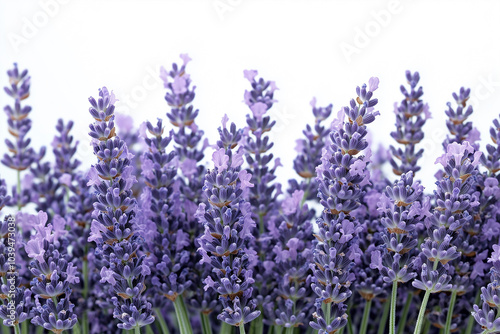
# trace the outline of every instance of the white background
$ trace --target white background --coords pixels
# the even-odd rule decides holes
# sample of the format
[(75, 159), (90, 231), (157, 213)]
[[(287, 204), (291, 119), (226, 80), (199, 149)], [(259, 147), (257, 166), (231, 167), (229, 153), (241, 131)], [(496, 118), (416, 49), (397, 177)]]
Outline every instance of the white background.
[[(355, 87), (364, 83), (372, 76), (380, 77), (378, 96), (381, 115), (370, 127), (376, 143), (396, 144), (389, 134), (394, 128), (393, 103), (402, 99), (399, 87), (405, 80), (405, 69), (420, 71), (425, 103), (429, 103), (433, 117), (425, 126), (423, 169), (419, 176), (429, 192), (433, 190), (436, 157), (442, 154), (441, 143), (446, 133), (444, 112), (453, 92), (464, 86), (472, 88), (475, 111), (471, 119), (482, 133), (482, 149), (489, 138), (488, 131), (491, 121), (500, 113), (500, 1), (275, 1), (235, 0), (171, 1), (5, 1), (0, 1), (0, 84), (7, 84), (6, 70), (16, 61), (22, 69), (28, 68), (32, 77), (31, 97), (27, 101), (32, 107), (33, 128), (29, 134), (35, 147), (49, 146), (55, 133), (54, 127), (58, 118), (75, 120), (74, 136), (81, 142), (78, 157), (86, 168), (94, 161), (88, 139), (88, 125), (92, 120), (88, 112), (88, 96), (97, 96), (97, 89), (104, 85), (113, 90), (121, 100), (116, 109), (134, 116), (137, 127), (142, 121), (164, 118), (168, 108), (163, 98), (165, 89), (156, 81), (159, 65), (170, 67), (172, 62), (180, 62), (179, 53), (188, 53), (193, 60), (187, 68), (197, 89), (194, 105), (201, 110), (197, 122), (213, 144), (216, 139), (216, 131), (224, 112), (241, 127), (249, 110), (242, 102), (244, 90), (250, 87), (243, 75), (243, 69), (257, 69), (267, 80), (274, 80), (279, 88), (275, 95), (277, 101), (270, 114), (278, 121), (273, 137), (276, 143), (273, 152), (282, 159), (284, 167), (279, 170), (279, 181), (295, 176), (292, 167), (295, 143), (306, 123), (313, 121), (309, 101), (316, 95), (319, 106), (333, 103), (335, 113), (355, 96)], [(14, 184), (14, 174), (1, 165), (0, 174)], [(6, 137), (6, 114), (0, 114), (0, 135)], [(0, 106), (11, 102), (7, 95), (0, 92)], [(342, 52), (343, 47), (355, 48), (353, 55)], [(6, 151), (2, 138), (0, 155)]]

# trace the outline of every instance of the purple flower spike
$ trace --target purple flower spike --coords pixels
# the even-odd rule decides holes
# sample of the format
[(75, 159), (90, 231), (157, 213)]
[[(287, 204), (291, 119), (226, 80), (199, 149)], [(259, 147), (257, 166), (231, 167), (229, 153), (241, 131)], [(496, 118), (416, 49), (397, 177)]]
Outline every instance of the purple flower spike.
[(412, 171), (413, 175), (421, 169), (417, 164), (423, 153), (423, 149), (417, 150), (416, 146), (425, 137), (422, 128), (430, 116), (428, 105), (423, 103), (421, 99), (423, 92), (422, 87), (417, 88), (420, 77), (418, 72), (411, 73), (410, 71), (406, 71), (406, 77), (410, 88), (409, 92), (402, 84), (401, 91), (405, 97), (399, 104), (395, 104), (396, 124), (396, 131), (391, 132), (391, 136), (400, 144), (404, 145), (404, 148), (396, 148), (391, 145), (390, 149), (392, 156), (390, 161), (394, 174), (399, 175)]
[[(313, 254), (313, 259), (310, 265), (314, 275), (311, 286), (317, 296), (316, 303), (316, 312), (310, 325), (324, 333), (334, 332), (346, 324), (345, 303), (352, 293), (349, 287), (356, 277), (351, 271), (354, 260), (359, 257), (357, 253), (359, 249), (357, 236), (362, 230), (360, 223), (351, 213), (360, 206), (359, 201), (364, 194), (362, 189), (365, 179), (370, 175), (366, 171), (366, 165), (369, 159), (357, 154), (367, 148), (368, 144), (365, 138), (367, 134), (366, 125), (374, 121), (379, 112), (374, 111), (374, 106), (378, 103), (378, 99), (373, 99), (373, 92), (364, 85), (356, 88), (357, 96), (356, 100), (351, 100), (350, 107), (344, 107), (343, 113), (347, 116), (347, 120), (341, 128), (333, 130), (330, 135), (331, 143), (327, 148), (323, 150), (322, 165), (317, 168), (319, 185), (318, 196), (324, 208), (323, 215), (317, 222), (319, 230), (315, 236), (317, 240)], [(336, 313), (333, 323), (327, 325), (322, 309), (322, 304), (330, 304), (332, 312)], [(355, 173), (350, 171), (359, 167)], [(373, 298), (377, 292), (368, 297)], [(372, 84), (371, 89), (378, 85)]]
[[(22, 102), (30, 96), (30, 77), (27, 70), (19, 71), (16, 63), (14, 63), (14, 68), (7, 71), (10, 86), (4, 87), (5, 92), (14, 99), (13, 104), (5, 106), (4, 110), (8, 118), (8, 131), (13, 137), (13, 141), (6, 139), (5, 141), (8, 150), (12, 154), (5, 153), (1, 161), (5, 166), (18, 171), (18, 173), (27, 169), (33, 164), (41, 160), (45, 154), (45, 146), (37, 153), (30, 145), (32, 139), (26, 138), (32, 124), (29, 115), (32, 109), (30, 106), (22, 106)], [(20, 208), (27, 204), (30, 200), (30, 192), (18, 186), (18, 189), (13, 188), (13, 195), (10, 205)]]
[[(222, 304), (222, 312), (218, 315), (218, 319), (233, 326), (239, 326), (252, 321), (260, 315), (260, 311), (256, 310), (256, 304), (252, 295), (254, 280), (250, 264), (254, 255), (249, 250), (250, 243), (254, 237), (250, 232), (255, 226), (255, 222), (251, 219), (250, 204), (243, 199), (242, 182), (240, 178), (240, 167), (232, 167), (233, 151), (237, 145), (224, 145), (225, 141), (234, 142), (236, 137), (240, 136), (233, 122), (230, 127), (233, 131), (224, 133), (219, 129), (221, 139), (218, 143), (217, 155), (226, 157), (223, 169), (220, 163), (217, 168), (207, 172), (203, 190), (209, 204), (208, 208), (204, 203), (200, 204), (197, 215), (200, 223), (204, 225), (205, 233), (197, 240), (200, 245), (199, 251), (202, 256), (201, 263), (209, 264), (212, 270), (205, 273), (210, 275), (204, 279), (205, 285), (205, 290), (211, 290), (217, 293)], [(215, 161), (219, 161), (218, 157)]]
[[(473, 143), (478, 140), (478, 131), (473, 128), (472, 122), (467, 122), (468, 117), (470, 117), (473, 112), (473, 108), (471, 105), (467, 106), (467, 102), (469, 99), (471, 90), (461, 87), (459, 93), (454, 93), (452, 94), (457, 105), (455, 110), (449, 101), (447, 104), (448, 108), (445, 112), (448, 117), (446, 124), (449, 131), (452, 136), (447, 135), (446, 139), (443, 142), (443, 148), (446, 150), (449, 144), (454, 142), (459, 143), (466, 141)], [(473, 144), (477, 150), (479, 144)]]
[[(94, 167), (100, 181), (96, 179), (94, 186), (97, 193), (92, 216), (92, 223), (89, 241), (95, 241), (97, 245), (96, 254), (99, 259), (100, 267), (95, 268), (103, 274), (102, 280), (116, 282), (107, 289), (107, 303), (114, 305), (114, 317), (121, 321), (119, 328), (139, 328), (153, 322), (151, 304), (145, 301), (145, 277), (149, 275), (150, 271), (146, 270), (145, 255), (140, 256), (141, 246), (140, 225), (136, 218), (137, 206), (136, 201), (132, 196), (132, 187), (136, 181), (133, 171), (127, 146), (124, 141), (117, 136), (114, 122), (115, 96), (104, 87), (100, 89), (98, 101), (90, 97), (91, 108), (89, 110), (95, 121), (90, 126), (90, 135), (93, 139), (94, 154), (98, 158), (97, 163)], [(126, 317), (121, 315), (124, 308), (129, 308), (131, 315)], [(144, 319), (135, 323), (130, 319)], [(111, 280), (109, 271), (114, 272)], [(136, 308), (130, 310), (131, 304)]]

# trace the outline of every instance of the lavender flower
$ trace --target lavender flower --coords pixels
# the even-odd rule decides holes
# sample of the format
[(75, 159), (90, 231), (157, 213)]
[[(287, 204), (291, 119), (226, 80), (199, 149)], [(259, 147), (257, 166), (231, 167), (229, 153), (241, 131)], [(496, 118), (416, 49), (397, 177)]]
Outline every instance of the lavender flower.
[(373, 93), (378, 87), (378, 78), (371, 78), (369, 87), (364, 85), (356, 90), (358, 98), (351, 100), (350, 107), (344, 107), (343, 112), (347, 118), (342, 127), (333, 131), (330, 135), (332, 143), (329, 148), (323, 150), (322, 165), (317, 168), (319, 187), (318, 195), (325, 210), (322, 218), (317, 220), (319, 231), (315, 236), (317, 240), (311, 267), (313, 271), (312, 288), (318, 297), (316, 301), (316, 311), (313, 315), (314, 321), (310, 321), (310, 326), (322, 333), (329, 333), (334, 332), (345, 325), (347, 316), (343, 303), (350, 297), (352, 293), (349, 288), (355, 277), (350, 271), (354, 259), (358, 256), (356, 251), (357, 235), (361, 230), (360, 224), (350, 213), (359, 207), (358, 201), (363, 194), (361, 187), (368, 183), (369, 173), (366, 169), (369, 160), (362, 156), (355, 157), (368, 146), (365, 138), (367, 133), (365, 125), (374, 121), (379, 112), (374, 111), (374, 106), (378, 103), (378, 99), (372, 99)]
[[(401, 91), (405, 97), (399, 105), (395, 104), (396, 124), (397, 131), (391, 132), (391, 136), (400, 144), (404, 145), (404, 149), (399, 148), (397, 149), (391, 145), (390, 148), (392, 155), (390, 162), (393, 168), (393, 172), (398, 175), (412, 171), (414, 175), (420, 168), (417, 164), (423, 153), (423, 149), (416, 151), (416, 145), (423, 139), (424, 135), (422, 129), (427, 119), (431, 118), (428, 105), (423, 103), (421, 99), (423, 92), (422, 87), (416, 88), (420, 79), (419, 72), (414, 72), (406, 71), (406, 78), (410, 88), (410, 92), (401, 84)], [(398, 163), (394, 158), (399, 159)]]
[(97, 192), (97, 200), (94, 204), (93, 218), (89, 240), (97, 243), (96, 255), (102, 260), (101, 275), (101, 283), (107, 282), (113, 287), (109, 291), (109, 300), (115, 307), (113, 314), (115, 318), (119, 320), (118, 328), (127, 329), (136, 329), (150, 324), (154, 321), (154, 317), (151, 313), (151, 304), (144, 300), (144, 292), (146, 288), (144, 283), (145, 277), (151, 273), (149, 267), (144, 261), (145, 255), (137, 256), (141, 248), (141, 239), (137, 232), (136, 212), (137, 208), (136, 201), (132, 196), (131, 188), (136, 180), (132, 173), (134, 168), (130, 164), (130, 156), (125, 143), (115, 134), (114, 119), (114, 110), (115, 96), (104, 87), (99, 91), (99, 99), (89, 98), (91, 106), (89, 110), (95, 121), (90, 127), (90, 135), (93, 139), (94, 153), (98, 159), (97, 165), (93, 166), (89, 175), (90, 179), (88, 185), (93, 185)]
[(481, 298), (483, 302), (481, 309), (476, 303), (473, 307), (474, 311), (471, 313), (476, 321), (483, 329), (482, 333), (486, 334), (491, 333), (498, 333), (500, 330), (500, 296), (498, 287), (500, 283), (500, 245), (493, 245), (493, 251), (488, 261), (492, 263), (491, 276), (490, 274), (491, 283), (488, 284), (486, 288), (484, 287), (481, 288)]
[[(426, 218), (425, 222), (429, 236), (421, 245), (421, 256), (427, 263), (422, 263), (421, 279), (413, 282), (413, 287), (426, 291), (415, 330), (416, 334), (420, 333), (423, 317), (429, 294), (444, 291), (452, 291), (452, 297), (460, 291), (460, 284), (449, 284), (452, 278), (448, 273), (450, 262), (460, 257), (461, 253), (456, 244), (462, 244), (456, 233), (473, 217), (466, 211), (479, 204), (475, 195), (468, 194), (473, 184), (474, 176), (478, 173), (477, 168), (481, 153), (475, 150), (466, 140), (463, 144), (453, 143), (448, 145), (446, 154), (437, 159), (436, 163), (441, 163), (444, 168), (444, 177), (437, 182), (438, 187), (435, 195), (437, 207), (433, 211), (432, 215)], [(452, 312), (453, 301), (448, 312)], [(432, 267), (431, 271), (426, 267)]]
[(5, 141), (8, 149), (11, 154), (5, 153), (1, 161), (4, 165), (17, 171), (18, 177), (17, 188), (13, 188), (13, 192), (12, 205), (17, 205), (18, 210), (29, 202), (29, 192), (21, 188), (20, 172), (28, 168), (34, 163), (40, 160), (45, 155), (45, 149), (43, 146), (38, 154), (31, 146), (30, 148), (31, 139), (26, 137), (31, 127), (31, 121), (28, 117), (32, 108), (29, 106), (22, 106), (21, 102), (29, 97), (30, 93), (30, 77), (27, 70), (19, 72), (16, 62), (14, 67), (7, 71), (9, 78), (9, 86), (4, 88), (5, 92), (15, 100), (13, 106), (7, 105), (4, 109), (8, 117), (8, 131), (14, 137), (14, 141), (7, 139)]
[(321, 162), (321, 153), (328, 139), (328, 129), (321, 123), (330, 117), (333, 107), (331, 104), (326, 107), (316, 107), (316, 97), (311, 102), (312, 110), (315, 120), (314, 128), (308, 124), (303, 132), (306, 139), (298, 139), (296, 142), (296, 150), (298, 153), (293, 163), (294, 169), (299, 176), (303, 178), (300, 183), (293, 179), (289, 180), (290, 187), (289, 192), (292, 193), (296, 190), (301, 190), (305, 191), (305, 199), (310, 200), (317, 199), (316, 192), (318, 185), (316, 179), (316, 168)]
[(470, 89), (466, 89), (462, 86), (458, 93), (453, 93), (452, 95), (457, 105), (456, 110), (452, 107), (450, 102), (447, 103), (448, 108), (445, 112), (449, 119), (446, 121), (446, 125), (449, 131), (452, 136), (447, 136), (443, 143), (443, 146), (446, 151), (448, 145), (454, 142), (460, 143), (467, 141), (472, 144), (480, 139), (478, 130), (472, 127), (472, 122), (467, 122), (468, 117), (473, 113), (473, 108), (471, 105), (467, 106), (467, 102), (470, 97)]
[(65, 220), (59, 216), (55, 216), (51, 223), (47, 224), (47, 214), (40, 210), (38, 217), (39, 224), (34, 226), (36, 232), (25, 246), (28, 256), (33, 259), (30, 265), (30, 270), (34, 277), (31, 283), (31, 291), (35, 297), (34, 317), (31, 322), (57, 334), (74, 327), (77, 321), (77, 316), (73, 313), (74, 305), (70, 300), (71, 294), (71, 286), (79, 281), (77, 269), (72, 262), (68, 262), (65, 244), (65, 238), (68, 233)]
[(251, 176), (246, 171), (240, 169), (242, 163), (241, 152), (232, 153), (241, 138), (241, 131), (236, 131), (236, 127), (233, 122), (228, 130), (224, 125), (222, 131), (219, 127), (220, 139), (217, 144), (218, 148), (212, 155), (214, 169), (207, 171), (203, 190), (209, 204), (208, 209), (204, 202), (200, 204), (197, 214), (199, 221), (204, 225), (205, 231), (199, 240), (202, 263), (209, 263), (212, 267), (212, 274), (204, 279), (205, 289), (212, 289), (216, 291), (223, 306), (223, 311), (218, 315), (218, 319), (230, 325), (236, 326), (244, 330), (244, 324), (252, 321), (260, 315), (260, 311), (255, 310), (256, 304), (252, 296), (254, 280), (252, 272), (249, 267), (255, 256), (249, 249), (249, 243), (253, 239), (252, 230), (256, 225), (251, 216), (251, 205), (243, 199), (242, 195), (246, 188), (255, 186), (249, 182)]

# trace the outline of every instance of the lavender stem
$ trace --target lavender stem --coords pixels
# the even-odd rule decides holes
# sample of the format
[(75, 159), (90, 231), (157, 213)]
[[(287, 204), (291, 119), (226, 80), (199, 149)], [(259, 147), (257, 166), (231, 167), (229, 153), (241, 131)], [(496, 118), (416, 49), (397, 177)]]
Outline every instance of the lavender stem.
[(362, 321), (360, 331), (359, 333), (362, 334), (366, 334), (367, 329), (368, 325), (368, 320), (370, 313), (371, 308), (372, 300), (367, 300), (365, 305), (365, 309), (364, 309)]
[(400, 320), (398, 324), (398, 330), (397, 334), (403, 334), (403, 333), (406, 323), (409, 311), (414, 294), (410, 292), (409, 291), (405, 305), (403, 309), (402, 314)]
[(20, 334), (20, 331), (19, 324), (16, 324), (14, 328), (15, 332), (15, 334)]
[(211, 330), (210, 320), (207, 314), (203, 313), (200, 313), (200, 317), (202, 325), (202, 333), (205, 334), (212, 334), (212, 328)]
[(451, 295), (451, 298), (446, 321), (445, 333), (449, 333), (451, 328), (451, 323), (452, 317), (457, 295), (457, 291), (455, 290), (454, 289)]
[(245, 332), (246, 334), (245, 329), (243, 321), (241, 324), (240, 322), (239, 329), (240, 334), (245, 334)]
[(377, 334), (384, 334), (385, 332), (387, 320), (389, 314), (390, 306), (391, 308), (391, 303), (390, 301), (386, 301), (384, 304), (384, 308), (382, 316)]
[(420, 309), (415, 329), (414, 334), (420, 334), (424, 319), (424, 317), (428, 300), (430, 295), (430, 290), (427, 290), (425, 293)]
[(164, 334), (169, 334), (169, 330), (165, 320), (163, 316), (160, 308), (155, 308), (154, 310), (157, 318), (160, 325), (161, 332)]
[[(474, 319), (473, 315), (470, 315), (468, 319), (468, 324), (464, 334), (471, 334), (475, 323), (475, 319)], [(473, 304), (478, 305), (481, 299), (480, 296), (481, 296), (481, 292), (479, 289), (476, 294), (475, 300)]]
[(390, 322), (389, 333), (391, 334), (395, 334), (396, 320), (396, 313), (397, 293), (397, 281), (393, 281), (391, 299), (391, 303)]
[(182, 296), (178, 296), (175, 301), (174, 304), (175, 311), (177, 318), (179, 326), (180, 333), (183, 334), (191, 334), (193, 333), (189, 319), (184, 301)]

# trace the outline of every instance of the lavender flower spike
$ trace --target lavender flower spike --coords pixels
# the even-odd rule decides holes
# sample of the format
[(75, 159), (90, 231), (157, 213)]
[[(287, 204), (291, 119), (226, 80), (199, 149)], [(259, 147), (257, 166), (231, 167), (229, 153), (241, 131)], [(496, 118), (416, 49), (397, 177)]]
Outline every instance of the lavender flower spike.
[(496, 333), (500, 333), (500, 292), (499, 288), (500, 284), (500, 245), (493, 245), (493, 251), (491, 256), (488, 260), (493, 266), (490, 273), (490, 278), (491, 282), (485, 287), (481, 287), (481, 298), (483, 301), (482, 309), (478, 305), (474, 305), (472, 314), (477, 323), (481, 326), (483, 330), (481, 333), (485, 334)]
[[(398, 176), (411, 170), (414, 174), (421, 169), (417, 165), (418, 159), (423, 155), (423, 149), (416, 151), (416, 145), (423, 139), (424, 135), (422, 129), (427, 119), (431, 118), (428, 105), (423, 103), (421, 99), (423, 92), (422, 87), (416, 88), (420, 79), (419, 72), (414, 72), (406, 71), (406, 78), (410, 86), (410, 92), (401, 84), (401, 91), (405, 97), (399, 105), (395, 105), (396, 123), (397, 131), (391, 132), (391, 136), (400, 144), (404, 145), (404, 149), (400, 148), (396, 149), (391, 144), (390, 149), (392, 156), (390, 162), (393, 168), (393, 172)], [(399, 159), (398, 163), (394, 158)]]
[(132, 196), (132, 186), (136, 181), (130, 161), (131, 157), (126, 145), (116, 134), (114, 123), (115, 96), (104, 87), (99, 91), (99, 99), (89, 98), (91, 106), (89, 110), (95, 121), (90, 127), (94, 153), (98, 159), (97, 164), (93, 166), (89, 175), (89, 185), (93, 185), (97, 192), (97, 200), (94, 204), (93, 218), (89, 240), (97, 243), (96, 256), (100, 258), (102, 265), (100, 269), (101, 277), (101, 284), (107, 282), (112, 287), (109, 291), (108, 301), (114, 305), (114, 317), (120, 321), (117, 327), (128, 330), (133, 329), (137, 330), (154, 322), (150, 303), (145, 301), (145, 277), (150, 274), (150, 267), (144, 262), (145, 255), (140, 256), (142, 238), (138, 233), (138, 224), (135, 217), (137, 208), (136, 200)]
[[(319, 187), (318, 196), (324, 208), (323, 217), (317, 220), (319, 231), (315, 236), (317, 240), (313, 254), (313, 260), (310, 266), (313, 272), (312, 287), (317, 296), (316, 303), (316, 311), (313, 315), (314, 321), (309, 322), (311, 327), (318, 330), (320, 334), (334, 333), (347, 324), (347, 317), (345, 303), (352, 293), (349, 287), (355, 278), (351, 270), (355, 258), (360, 256), (357, 252), (357, 235), (362, 230), (359, 221), (350, 213), (360, 205), (359, 200), (363, 194), (362, 186), (369, 183), (369, 173), (366, 167), (369, 162), (367, 157), (359, 154), (367, 148), (368, 144), (365, 138), (367, 134), (366, 125), (374, 121), (379, 112), (374, 110), (374, 106), (378, 103), (378, 99), (373, 99), (373, 93), (378, 87), (379, 78), (371, 78), (369, 88), (365, 85), (356, 88), (357, 98), (352, 100), (349, 107), (345, 107), (340, 115), (341, 121), (338, 128), (330, 133), (332, 144), (323, 150), (322, 163), (317, 169)], [(366, 303), (368, 312), (371, 304), (371, 300)], [(342, 122), (345, 115), (346, 121)]]
[(217, 292), (224, 310), (218, 315), (218, 319), (230, 325), (239, 327), (244, 333), (244, 324), (252, 321), (260, 315), (260, 311), (256, 310), (256, 304), (252, 296), (254, 279), (248, 265), (255, 260), (256, 254), (249, 249), (250, 241), (254, 238), (251, 232), (256, 225), (251, 216), (251, 205), (241, 197), (246, 189), (255, 186), (250, 183), (251, 175), (245, 170), (241, 170), (242, 158), (242, 152), (232, 153), (241, 139), (241, 131), (237, 131), (233, 122), (228, 131), (226, 127), (219, 129), (220, 139), (217, 143), (218, 147), (211, 157), (215, 168), (207, 172), (203, 190), (209, 204), (208, 208), (203, 202), (199, 206), (197, 214), (199, 220), (204, 226), (206, 232), (198, 239), (200, 246), (199, 251), (202, 256), (201, 262), (210, 264), (212, 268), (212, 274), (204, 279), (205, 289), (212, 289)]
[(4, 165), (17, 171), (18, 177), (17, 188), (13, 189), (12, 205), (16, 205), (19, 209), (29, 202), (29, 192), (22, 192), (21, 186), (20, 175), (21, 171), (25, 170), (44, 156), (45, 152), (45, 146), (37, 154), (31, 146), (30, 148), (31, 139), (26, 137), (31, 127), (31, 121), (28, 117), (32, 109), (30, 106), (22, 106), (21, 102), (29, 97), (30, 93), (30, 77), (27, 70), (20, 72), (15, 62), (14, 68), (8, 71), (9, 81), (10, 85), (3, 88), (7, 94), (15, 100), (13, 106), (7, 105), (4, 110), (8, 117), (8, 131), (14, 137), (14, 141), (7, 139), (5, 140), (8, 150), (11, 154), (5, 153), (1, 161)]

